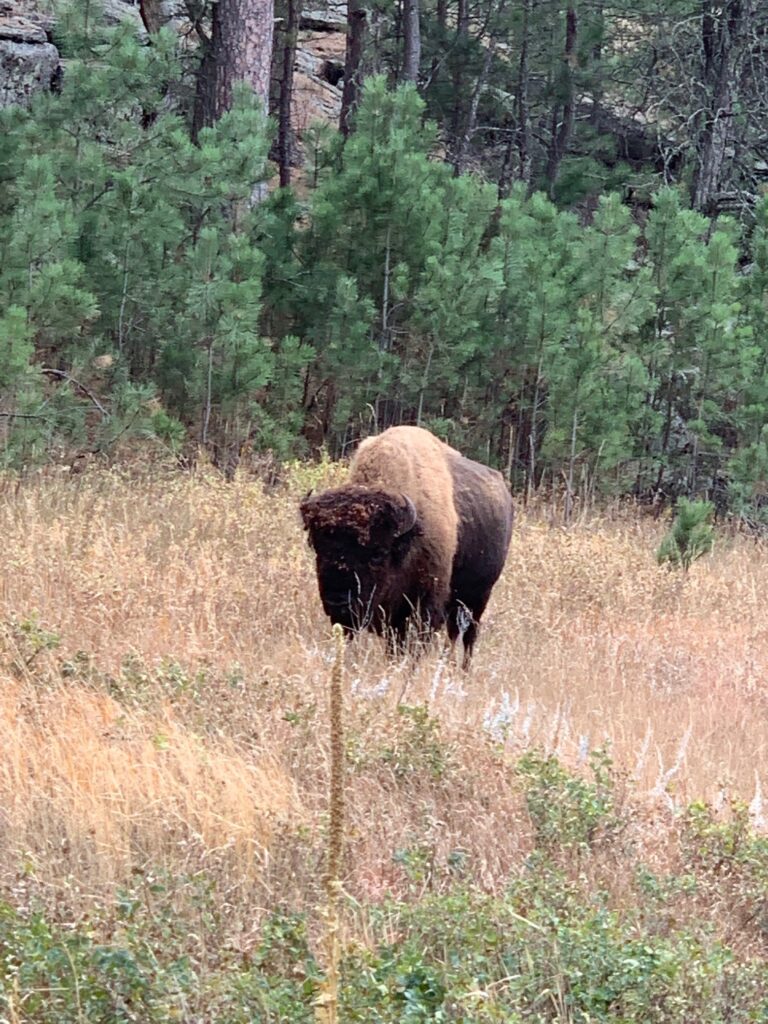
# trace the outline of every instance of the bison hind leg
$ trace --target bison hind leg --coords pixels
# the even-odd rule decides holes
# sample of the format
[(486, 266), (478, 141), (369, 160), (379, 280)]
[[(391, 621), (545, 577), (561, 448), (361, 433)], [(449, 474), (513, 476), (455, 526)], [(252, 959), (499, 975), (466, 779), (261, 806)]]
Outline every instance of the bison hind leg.
[(448, 616), (447, 629), (452, 648), (460, 637), (463, 645), (462, 669), (466, 671), (469, 667), (475, 642), (479, 631), (479, 625), (465, 604), (459, 602), (452, 607)]
[(452, 600), (448, 615), (447, 627), (452, 646), (461, 637), (463, 645), (462, 669), (466, 671), (470, 665), (474, 647), (479, 633), (479, 622), (490, 596), (490, 591), (479, 599), (470, 603), (461, 600), (456, 597)]

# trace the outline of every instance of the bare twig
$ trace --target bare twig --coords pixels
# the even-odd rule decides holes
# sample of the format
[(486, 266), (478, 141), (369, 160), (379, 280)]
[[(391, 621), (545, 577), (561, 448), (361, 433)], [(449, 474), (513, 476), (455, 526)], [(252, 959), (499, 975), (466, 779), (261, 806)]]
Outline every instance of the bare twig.
[(66, 372), (55, 368), (41, 367), (41, 372), (66, 381), (82, 392), (94, 405), (98, 410), (104, 419), (110, 419), (110, 414), (91, 390)]
[(0, 412), (0, 418), (35, 420), (45, 420), (49, 418), (41, 414), (28, 414), (12, 412)]

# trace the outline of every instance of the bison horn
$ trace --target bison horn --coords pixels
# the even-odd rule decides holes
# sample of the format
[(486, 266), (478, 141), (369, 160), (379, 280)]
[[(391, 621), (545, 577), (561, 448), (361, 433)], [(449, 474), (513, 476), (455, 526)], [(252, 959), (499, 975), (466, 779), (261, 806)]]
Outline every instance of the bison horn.
[(396, 536), (401, 536), (412, 530), (416, 523), (417, 519), (417, 510), (411, 499), (407, 495), (403, 495), (405, 506), (403, 511), (404, 517)]

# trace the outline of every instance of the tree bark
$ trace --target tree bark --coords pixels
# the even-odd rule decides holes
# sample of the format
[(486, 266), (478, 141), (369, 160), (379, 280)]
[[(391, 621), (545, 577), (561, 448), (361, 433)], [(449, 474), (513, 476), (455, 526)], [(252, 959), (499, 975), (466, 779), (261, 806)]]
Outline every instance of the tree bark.
[(360, 4), (360, 0), (348, 0), (347, 29), (344, 80), (340, 118), (340, 130), (345, 138), (351, 133), (354, 113), (358, 104), (362, 86), (362, 60), (367, 20), (367, 14)]
[(161, 9), (161, 0), (140, 0), (139, 5), (139, 9), (142, 20), (147, 32), (151, 34), (158, 31), (163, 25), (167, 19), (163, 15)]
[(517, 112), (517, 123), (516, 140), (518, 155), (518, 177), (526, 186), (530, 187), (532, 172), (532, 136), (529, 105), (529, 67), (528, 63), (529, 47), (531, 0), (522, 0), (522, 33), (518, 73)]
[(274, 0), (219, 0), (213, 5), (211, 36), (207, 43), (198, 74), (192, 133), (196, 136), (201, 127), (213, 124), (232, 107), (234, 87), (241, 82), (248, 84), (266, 113), (268, 109), (274, 18)]
[(605, 92), (604, 83), (603, 47), (604, 17), (604, 3), (600, 0), (595, 4), (592, 15), (597, 25), (597, 37), (591, 53), (592, 67), (591, 77), (592, 109), (590, 121), (596, 127)]
[(436, 9), (436, 21), (441, 34), (445, 33), (447, 29), (447, 24), (448, 4), (447, 0), (437, 0)]
[(503, 127), (509, 132), (497, 182), (497, 197), (500, 202), (509, 195), (513, 174), (513, 159), (517, 130), (512, 118), (509, 114), (504, 120)]
[(468, 0), (459, 0), (457, 14), (457, 34), (460, 36), (468, 36), (469, 30), (469, 5)]
[(403, 80), (417, 84), (418, 82), (421, 53), (420, 18), (419, 0), (403, 0), (404, 61), (403, 66)]
[(286, 0), (286, 18), (282, 54), (282, 72), (280, 84), (278, 122), (278, 158), (280, 186), (285, 187), (290, 186), (291, 178), (292, 143), (291, 112), (298, 27), (300, 14), (300, 0)]
[(703, 60), (702, 77), (707, 95), (704, 124), (698, 142), (698, 164), (692, 186), (692, 204), (694, 208), (708, 214), (715, 213), (728, 144), (730, 139), (733, 114), (733, 101), (740, 30), (742, 26), (742, 0), (729, 0), (716, 13), (711, 0), (702, 0), (702, 46)]
[(468, 0), (458, 0), (456, 32), (454, 47), (452, 85), (453, 103), (449, 132), (450, 138), (449, 144), (453, 154), (452, 161), (455, 173), (458, 173), (457, 164), (458, 151), (461, 144), (461, 127), (463, 119), (463, 94), (469, 32), (469, 15)]
[(561, 81), (562, 104), (556, 100), (553, 106), (550, 144), (546, 170), (549, 196), (553, 198), (561, 163), (570, 142), (575, 122), (575, 104), (573, 70), (576, 58), (576, 47), (578, 31), (578, 21), (575, 6), (569, 5), (566, 10), (566, 33), (562, 60)]
[(495, 41), (492, 41), (486, 51), (482, 67), (474, 88), (465, 127), (457, 144), (456, 154), (454, 164), (454, 172), (457, 177), (464, 169), (472, 136), (475, 130), (480, 99), (485, 88), (490, 70), (494, 53)]

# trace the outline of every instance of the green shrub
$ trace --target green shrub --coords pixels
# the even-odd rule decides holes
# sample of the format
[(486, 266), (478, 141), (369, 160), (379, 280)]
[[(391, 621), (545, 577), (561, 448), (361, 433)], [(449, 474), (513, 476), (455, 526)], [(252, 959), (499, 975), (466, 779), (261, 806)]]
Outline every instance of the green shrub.
[[(340, 1020), (347, 1024), (509, 1024), (561, 1022), (572, 1024), (727, 1024), (764, 1021), (768, 1012), (768, 967), (763, 959), (740, 958), (696, 921), (658, 933), (648, 926), (643, 906), (611, 907), (609, 897), (545, 864), (533, 864), (497, 896), (464, 885), (408, 902), (392, 901), (356, 910), (367, 943), (347, 942), (342, 965)], [(174, 1021), (215, 1021), (219, 1024), (310, 1024), (322, 975), (311, 949), (305, 915), (280, 909), (264, 920), (256, 946), (246, 952), (223, 940), (224, 913), (212, 883), (202, 877), (174, 879), (148, 876), (120, 894), (115, 906), (73, 928), (54, 925), (40, 913), (24, 914), (0, 905), (0, 1019), (38, 1024), (170, 1023)]]
[(614, 778), (612, 762), (606, 751), (598, 750), (590, 754), (591, 782), (567, 771), (554, 755), (546, 757), (534, 750), (520, 757), (515, 770), (521, 781), (528, 811), (534, 830), (536, 843), (543, 851), (589, 849), (599, 833), (608, 833), (620, 824), (614, 812)]
[(682, 847), (687, 867), (698, 877), (700, 888), (714, 899), (725, 900), (741, 919), (742, 927), (754, 929), (763, 940), (768, 939), (768, 838), (755, 832), (751, 826), (748, 806), (740, 801), (732, 801), (727, 819), (719, 820), (710, 806), (703, 802), (695, 802), (688, 807), (682, 822)]
[(390, 766), (398, 779), (406, 779), (416, 775), (426, 775), (434, 780), (443, 779), (452, 766), (451, 752), (441, 735), (439, 721), (430, 714), (427, 705), (409, 705), (401, 704), (397, 706), (398, 730), (393, 742), (384, 747), (379, 756), (381, 761)]

